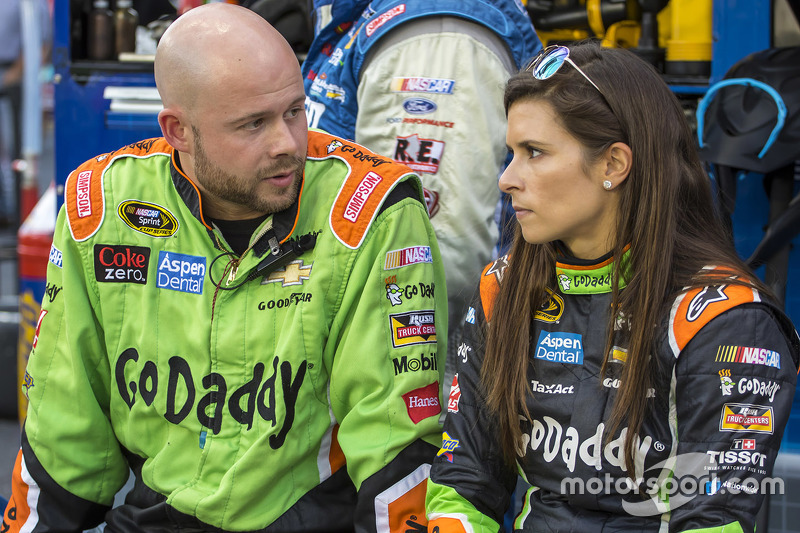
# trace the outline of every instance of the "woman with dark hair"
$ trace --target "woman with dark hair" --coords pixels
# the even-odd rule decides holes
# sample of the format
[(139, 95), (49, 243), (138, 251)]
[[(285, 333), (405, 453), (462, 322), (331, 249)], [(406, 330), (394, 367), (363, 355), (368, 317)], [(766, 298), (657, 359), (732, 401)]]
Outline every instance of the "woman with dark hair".
[(767, 289), (739, 259), (714, 211), (709, 180), (702, 168), (682, 107), (656, 71), (630, 52), (586, 43), (547, 48), (506, 84), (505, 103), (508, 122), (506, 142), (514, 158), (500, 180), (500, 188), (511, 196), (518, 224), (511, 252), (485, 268), (477, 295), (466, 316), (441, 449), (433, 466), (428, 491), (429, 532), (497, 531), (519, 472), (531, 485), (514, 529), (526, 531), (752, 531), (772, 470), (795, 391), (800, 343), (793, 327)]

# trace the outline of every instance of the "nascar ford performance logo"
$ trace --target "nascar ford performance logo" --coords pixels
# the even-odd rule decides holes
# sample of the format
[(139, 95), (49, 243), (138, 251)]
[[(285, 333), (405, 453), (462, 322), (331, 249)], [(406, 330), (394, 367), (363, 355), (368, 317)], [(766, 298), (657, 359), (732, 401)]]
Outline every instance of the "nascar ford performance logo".
[(408, 98), (403, 103), (403, 107), (406, 112), (410, 114), (415, 114), (415, 115), (431, 113), (437, 109), (437, 105), (432, 101), (426, 98)]
[(535, 358), (559, 363), (578, 364), (583, 364), (584, 353), (582, 347), (582, 338), (580, 334), (569, 333), (565, 332), (553, 332), (541, 331), (536, 348)]
[(206, 258), (201, 256), (194, 256), (172, 252), (160, 251), (159, 255), (157, 275), (157, 287), (183, 292), (198, 294), (202, 294), (204, 278), (206, 271)]

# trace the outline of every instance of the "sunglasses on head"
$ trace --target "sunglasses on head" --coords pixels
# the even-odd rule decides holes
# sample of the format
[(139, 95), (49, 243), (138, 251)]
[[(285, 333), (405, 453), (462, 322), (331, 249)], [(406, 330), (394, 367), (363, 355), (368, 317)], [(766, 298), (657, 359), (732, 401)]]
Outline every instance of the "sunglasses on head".
[(599, 88), (582, 69), (577, 66), (569, 57), (569, 48), (558, 45), (551, 45), (541, 50), (539, 54), (532, 59), (526, 67), (525, 70), (530, 72), (536, 80), (546, 80), (553, 76), (562, 66), (565, 62), (570, 64), (574, 68), (605, 98), (602, 91)]

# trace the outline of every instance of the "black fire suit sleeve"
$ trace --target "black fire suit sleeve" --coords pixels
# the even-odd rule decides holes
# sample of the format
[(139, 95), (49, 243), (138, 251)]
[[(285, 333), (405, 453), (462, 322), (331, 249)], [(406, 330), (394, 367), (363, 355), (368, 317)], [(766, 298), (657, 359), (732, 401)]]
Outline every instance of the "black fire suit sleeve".
[(455, 375), (448, 402), (448, 412), (444, 423), (443, 446), (433, 463), (429, 488), (428, 509), (429, 526), (444, 518), (467, 520), (474, 531), (495, 530), (503, 523), (503, 515), (508, 507), (516, 481), (516, 471), (504, 464), (501, 454), (496, 420), (486, 409), (480, 381), (480, 374), (484, 353), (484, 329), (486, 321), (480, 301), (476, 296), (467, 311), (461, 335), (454, 350), (449, 351), (448, 357), (455, 356)]
[(780, 318), (762, 304), (749, 304), (736, 307), (718, 316), (701, 329), (679, 354), (672, 381), (671, 400), (675, 417), (670, 424), (678, 443), (674, 480), (681, 480), (680, 494), (672, 493), (670, 498), (671, 516), (668, 531), (753, 531), (755, 518), (767, 493), (774, 489), (782, 491), (782, 481), (770, 478), (792, 405), (797, 379), (796, 333), (781, 327)]

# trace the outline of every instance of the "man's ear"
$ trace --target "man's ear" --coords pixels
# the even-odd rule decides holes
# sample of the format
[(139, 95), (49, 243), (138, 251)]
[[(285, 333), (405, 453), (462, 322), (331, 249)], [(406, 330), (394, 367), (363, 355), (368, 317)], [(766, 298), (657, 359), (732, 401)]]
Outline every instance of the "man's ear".
[(186, 120), (182, 112), (169, 108), (165, 108), (160, 111), (158, 115), (158, 121), (165, 139), (171, 146), (180, 152), (188, 153), (191, 145), (190, 140), (190, 127)]
[(631, 170), (633, 157), (631, 148), (626, 144), (622, 142), (614, 142), (606, 151), (602, 159), (603, 161), (604, 174), (603, 179), (611, 182), (611, 188), (615, 188), (621, 184), (628, 176)]

